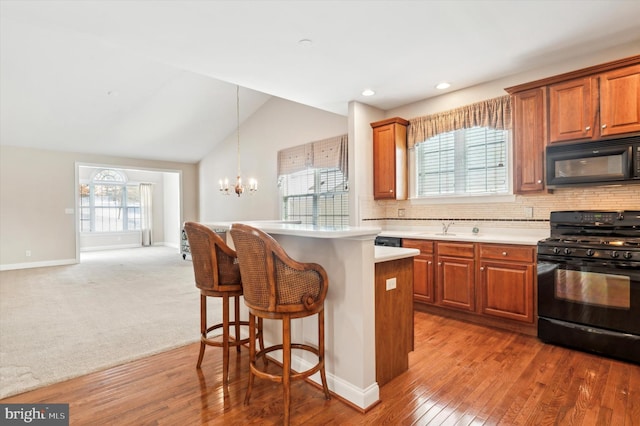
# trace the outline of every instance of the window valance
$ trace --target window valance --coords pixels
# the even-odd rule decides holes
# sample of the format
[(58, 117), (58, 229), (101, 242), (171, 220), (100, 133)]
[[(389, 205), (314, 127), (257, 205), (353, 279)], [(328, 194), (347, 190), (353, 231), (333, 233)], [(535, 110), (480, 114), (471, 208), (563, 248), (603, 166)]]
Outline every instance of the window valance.
[(348, 137), (346, 134), (309, 143), (281, 150), (278, 153), (278, 176), (298, 172), (310, 167), (317, 168), (339, 168), (344, 175), (348, 177)]
[(408, 130), (408, 147), (411, 148), (438, 134), (476, 126), (485, 127), (501, 130), (506, 130), (511, 128), (511, 99), (509, 95), (501, 97), (495, 98), (461, 107), (440, 113), (414, 118), (409, 120), (410, 124)]

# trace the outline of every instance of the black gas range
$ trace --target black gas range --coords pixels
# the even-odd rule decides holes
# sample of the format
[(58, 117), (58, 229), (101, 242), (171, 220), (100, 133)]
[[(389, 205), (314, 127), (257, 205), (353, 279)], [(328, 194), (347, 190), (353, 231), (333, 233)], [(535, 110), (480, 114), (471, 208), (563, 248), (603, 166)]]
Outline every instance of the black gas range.
[(551, 228), (550, 237), (538, 243), (538, 335), (541, 340), (640, 363), (640, 210), (620, 211), (559, 211), (551, 213), (550, 222)]
[(551, 213), (550, 224), (551, 228), (550, 237), (538, 243), (538, 254), (544, 256), (552, 256), (606, 260), (640, 261), (640, 211), (611, 211), (607, 212), (581, 211), (557, 211)]

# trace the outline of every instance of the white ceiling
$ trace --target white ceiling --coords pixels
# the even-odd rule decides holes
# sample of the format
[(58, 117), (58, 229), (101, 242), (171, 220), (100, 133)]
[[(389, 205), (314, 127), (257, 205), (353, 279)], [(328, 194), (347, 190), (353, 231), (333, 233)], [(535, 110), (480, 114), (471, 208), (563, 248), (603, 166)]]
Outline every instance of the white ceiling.
[[(354, 100), (386, 110), (438, 95), (434, 86), (444, 79), (452, 83), (452, 91), (636, 41), (640, 49), (640, 1), (636, 0), (540, 0), (310, 1), (122, 0), (118, 1), (0, 0), (0, 140), (1, 144), (151, 159), (197, 162), (218, 143), (233, 134), (236, 125), (235, 84), (240, 85), (241, 120), (248, 118), (273, 95), (346, 116), (348, 102)], [(366, 87), (375, 90), (377, 95), (364, 98), (361, 93)], [(309, 46), (298, 42), (303, 39), (312, 40)]]

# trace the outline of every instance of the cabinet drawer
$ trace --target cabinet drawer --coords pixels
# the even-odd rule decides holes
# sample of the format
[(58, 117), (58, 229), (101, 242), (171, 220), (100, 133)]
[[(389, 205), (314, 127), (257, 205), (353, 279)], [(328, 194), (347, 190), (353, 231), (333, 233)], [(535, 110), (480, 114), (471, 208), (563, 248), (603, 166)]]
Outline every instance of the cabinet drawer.
[(412, 248), (419, 249), (422, 253), (429, 254), (433, 254), (433, 245), (434, 245), (433, 241), (418, 239), (402, 239), (402, 246), (406, 248)]
[(506, 245), (481, 244), (480, 251), (480, 257), (484, 259), (509, 260), (513, 261), (534, 262), (535, 256), (535, 247), (528, 246)]
[(474, 257), (474, 243), (464, 243), (460, 242), (452, 243), (446, 243), (438, 242), (438, 255), (462, 257)]

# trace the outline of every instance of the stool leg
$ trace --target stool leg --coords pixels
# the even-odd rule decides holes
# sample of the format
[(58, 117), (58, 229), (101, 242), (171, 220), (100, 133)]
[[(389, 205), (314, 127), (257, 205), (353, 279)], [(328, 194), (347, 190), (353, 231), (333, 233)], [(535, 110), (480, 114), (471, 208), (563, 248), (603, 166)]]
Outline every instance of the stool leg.
[(319, 360), (322, 364), (320, 371), (321, 379), (325, 397), (327, 400), (331, 399), (327, 383), (325, 371), (324, 354), (325, 339), (324, 332), (324, 310), (322, 309), (318, 314), (318, 332), (319, 340), (318, 344), (319, 352)]
[[(234, 315), (235, 331), (235, 339), (238, 343), (241, 339), (240, 332), (240, 300), (239, 296), (235, 296), (234, 299), (235, 303), (234, 304), (235, 311)], [(238, 353), (241, 351), (240, 344), (237, 344), (236, 347)]]
[(203, 359), (205, 348), (205, 344), (203, 339), (206, 338), (207, 328), (207, 301), (206, 296), (202, 295), (200, 297), (200, 315), (201, 319), (200, 324), (201, 339), (199, 355), (197, 363), (197, 368), (200, 368)]
[(223, 385), (224, 395), (228, 395), (228, 387), (229, 365), (229, 298), (228, 294), (224, 294), (222, 302), (223, 302)]
[(284, 315), (282, 320), (283, 328), (283, 374), (282, 378), (284, 406), (284, 425), (289, 425), (290, 421), (290, 386), (291, 364), (291, 341), (290, 318), (288, 315)]
[(248, 384), (244, 403), (249, 404), (254, 378), (254, 372), (253, 372), (255, 364), (256, 349), (255, 346), (255, 316), (250, 311), (249, 316), (249, 371)]

